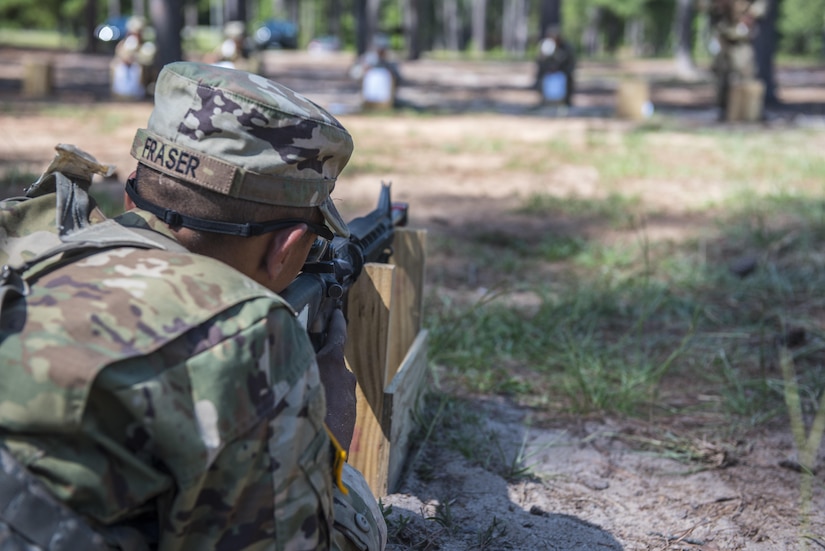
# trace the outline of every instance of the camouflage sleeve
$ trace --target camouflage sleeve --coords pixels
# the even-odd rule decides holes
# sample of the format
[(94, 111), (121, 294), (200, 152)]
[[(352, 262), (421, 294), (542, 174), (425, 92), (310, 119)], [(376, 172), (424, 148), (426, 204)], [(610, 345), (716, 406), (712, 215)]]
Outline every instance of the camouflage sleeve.
[(139, 529), (160, 551), (330, 549), (333, 507), (330, 441), (324, 428), (325, 400), (312, 345), (303, 326), (281, 300), (223, 264), (191, 254), (126, 248), (105, 251), (41, 276), (26, 299), (7, 312), (24, 329), (1, 334), (0, 363), (4, 368), (0, 396), (5, 445), (18, 461), (33, 473), (57, 499), (100, 525)]
[(106, 368), (98, 379), (85, 418), (86, 431), (108, 449), (101, 459), (83, 460), (97, 472), (72, 490), (81, 501), (91, 493), (102, 508), (77, 505), (104, 524), (133, 525), (147, 508), (161, 520), (157, 548), (164, 551), (200, 549), (242, 551), (302, 549), (329, 550), (332, 530), (332, 479), (329, 442), (324, 426), (325, 400), (313, 349), (306, 332), (289, 309), (266, 297), (241, 302), (147, 356), (142, 355)]
[(344, 468), (342, 474), (342, 481), (349, 491), (345, 496), (337, 487), (334, 492), (334, 519), (333, 548), (339, 551), (383, 551), (386, 545), (387, 537), (387, 529), (385, 521), (376, 501), (369, 487), (360, 472), (347, 464)]
[[(224, 427), (232, 423), (239, 405), (235, 397), (228, 397), (223, 390), (193, 388), (193, 393), (202, 394), (193, 406), (209, 466), (196, 477), (178, 481), (180, 488), (168, 513), (160, 516), (169, 520), (160, 544), (160, 549), (271, 550), (294, 549), (328, 549), (330, 544), (332, 513), (332, 483), (328, 437), (323, 426), (325, 403), (312, 348), (303, 330), (286, 309), (278, 308), (269, 315), (267, 338), (259, 340), (257, 373), (237, 373), (259, 412), (258, 420), (236, 438), (223, 442)], [(213, 369), (207, 387), (221, 386), (223, 377)], [(257, 398), (270, 393), (274, 397), (272, 402)]]

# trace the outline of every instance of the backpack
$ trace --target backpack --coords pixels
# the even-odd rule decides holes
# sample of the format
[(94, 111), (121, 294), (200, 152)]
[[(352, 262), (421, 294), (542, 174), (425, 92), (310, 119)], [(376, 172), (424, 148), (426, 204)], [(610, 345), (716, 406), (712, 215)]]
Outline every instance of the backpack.
[[(125, 246), (171, 250), (185, 250), (180, 245), (163, 237), (127, 228), (105, 217), (87, 193), (94, 173), (109, 176), (115, 171), (113, 166), (99, 164), (93, 157), (71, 145), (60, 144), (56, 148), (58, 154), (40, 178), (26, 190), (25, 196), (0, 201), (0, 263), (0, 327), (3, 323), (3, 306), (28, 294), (30, 283), (49, 271), (105, 249)], [(91, 551), (119, 549), (137, 551), (149, 548), (137, 531), (127, 528), (93, 527), (89, 521), (59, 501), (0, 444), (0, 551), (67, 551), (81, 549)]]

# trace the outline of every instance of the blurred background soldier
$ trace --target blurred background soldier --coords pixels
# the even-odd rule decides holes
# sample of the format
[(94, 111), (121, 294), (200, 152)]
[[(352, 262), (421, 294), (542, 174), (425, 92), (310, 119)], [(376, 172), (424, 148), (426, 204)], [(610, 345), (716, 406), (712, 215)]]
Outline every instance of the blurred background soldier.
[(539, 43), (537, 59), (537, 70), (535, 84), (536, 88), (540, 93), (544, 102), (562, 102), (568, 106), (572, 105), (572, 98), (574, 86), (575, 55), (572, 47), (562, 36), (558, 27), (554, 26), (549, 28), (545, 36)]
[(727, 120), (729, 116), (731, 90), (738, 85), (757, 79), (753, 40), (756, 20), (764, 16), (767, 6), (766, 0), (709, 0), (708, 11), (715, 41), (711, 49), (714, 54), (712, 69), (716, 79), (716, 97), (719, 110), (719, 120)]
[(229, 21), (224, 28), (224, 39), (215, 52), (211, 62), (216, 65), (224, 67), (238, 69), (256, 73), (258, 70), (257, 58), (252, 55), (251, 50), (246, 41), (246, 28), (244, 22), (240, 21)]
[(112, 92), (115, 97), (126, 99), (144, 99), (147, 94), (151, 94), (155, 78), (153, 65), (156, 49), (154, 42), (145, 39), (146, 23), (143, 17), (134, 16), (129, 19), (126, 26), (126, 36), (116, 45), (113, 59), (111, 65), (111, 76)]
[(351, 78), (360, 81), (361, 85), (362, 107), (367, 108), (373, 108), (392, 107), (397, 105), (396, 91), (402, 80), (398, 65), (390, 59), (389, 50), (389, 39), (381, 34), (375, 37), (373, 48), (360, 57), (350, 69), (349, 74)]

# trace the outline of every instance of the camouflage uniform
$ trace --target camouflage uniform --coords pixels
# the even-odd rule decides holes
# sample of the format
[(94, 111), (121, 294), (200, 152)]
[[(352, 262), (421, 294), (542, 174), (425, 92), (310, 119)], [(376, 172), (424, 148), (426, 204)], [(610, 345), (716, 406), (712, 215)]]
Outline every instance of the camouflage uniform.
[(557, 29), (553, 29), (539, 42), (536, 64), (536, 73), (534, 86), (543, 96), (542, 81), (546, 75), (561, 72), (565, 78), (565, 94), (563, 99), (564, 105), (572, 106), (572, 98), (574, 91), (575, 53), (571, 45), (561, 35)]
[[(334, 486), (333, 451), (324, 423), (325, 400), (313, 349), (293, 310), (279, 297), (218, 260), (186, 252), (175, 240), (167, 222), (137, 208), (110, 221), (83, 200), (92, 173), (106, 170), (90, 161), (80, 168), (56, 161), (24, 199), (0, 203), (0, 261), (27, 283), (7, 279), (0, 314), (0, 442), (52, 495), (88, 520), (114, 548), (203, 549), (383, 549), (387, 535), (382, 517), (360, 474), (345, 466), (343, 483), (352, 490), (346, 495)], [(331, 229), (341, 234), (347, 231), (328, 194), (351, 152), (350, 135), (326, 112), (290, 90), (254, 75), (191, 63), (168, 64), (158, 81), (157, 104), (147, 128), (139, 131), (132, 151), (140, 162), (227, 195), (275, 204), (319, 206)], [(0, 548), (12, 536), (0, 514)]]
[[(126, 36), (117, 43), (110, 66), (110, 75), (113, 94), (118, 97), (141, 99), (150, 91), (157, 73), (153, 66), (157, 48), (153, 42), (145, 40), (146, 22), (142, 17), (134, 16), (127, 21)], [(137, 75), (136, 82), (128, 82), (129, 75)]]
[(766, 0), (712, 0), (709, 10), (711, 21), (714, 30), (718, 48), (713, 60), (712, 69), (716, 77), (716, 88), (717, 104), (720, 109), (720, 118), (726, 118), (728, 98), (732, 84), (756, 78), (755, 54), (752, 42), (754, 21), (764, 15), (766, 8)]

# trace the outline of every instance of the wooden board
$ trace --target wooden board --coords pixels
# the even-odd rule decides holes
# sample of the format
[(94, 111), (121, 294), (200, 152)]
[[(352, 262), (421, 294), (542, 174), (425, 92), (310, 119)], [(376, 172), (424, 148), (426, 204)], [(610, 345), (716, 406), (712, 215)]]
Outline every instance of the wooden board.
[(427, 370), (428, 334), (426, 330), (420, 332), (409, 350), (396, 375), (387, 387), (384, 397), (384, 424), (390, 426), (390, 450), (387, 471), (387, 489), (390, 494), (395, 490), (400, 480), (409, 448), (411, 435), (416, 429), (415, 413), (420, 404)]
[(427, 333), (421, 330), (421, 308), (423, 300), (424, 258), (426, 231), (402, 229), (397, 230), (393, 246), (392, 264), (366, 264), (363, 273), (350, 290), (347, 308), (348, 324), (347, 365), (357, 376), (357, 420), (349, 455), (349, 463), (362, 473), (376, 497), (386, 495), (397, 481), (403, 467), (409, 445), (409, 434), (415, 428), (413, 413), (420, 395), (427, 367)]
[(422, 327), (423, 284), (425, 269), (426, 230), (415, 230), (401, 228), (396, 230), (393, 245), (393, 253), (390, 260), (391, 264), (396, 266), (395, 286), (393, 291), (392, 306), (395, 314), (391, 319), (393, 326), (391, 330), (392, 338), (389, 348), (386, 381), (392, 381)]
[(386, 491), (387, 469), (389, 461), (389, 433), (382, 427), (384, 390), (386, 383), (387, 347), (390, 340), (390, 308), (395, 268), (385, 264), (366, 264), (363, 273), (350, 290), (347, 309), (348, 323), (348, 336), (345, 356), (348, 366), (357, 377), (357, 420), (349, 453), (349, 463), (363, 473), (375, 495), (384, 495)]

